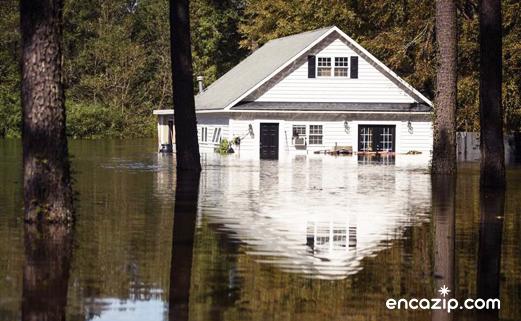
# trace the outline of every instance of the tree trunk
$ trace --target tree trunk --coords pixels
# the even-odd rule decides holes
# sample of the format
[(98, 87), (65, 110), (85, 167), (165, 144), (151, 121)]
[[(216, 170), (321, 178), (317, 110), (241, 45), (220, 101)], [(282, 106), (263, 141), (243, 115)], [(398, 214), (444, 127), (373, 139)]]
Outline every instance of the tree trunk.
[(192, 170), (199, 171), (201, 170), (199, 149), (197, 135), (193, 81), (192, 62), (190, 32), (189, 15), (189, 0), (170, 0), (170, 17), (171, 51), (172, 83), (173, 89), (174, 118), (176, 137), (176, 157), (178, 170)]
[(72, 251), (72, 230), (69, 226), (52, 224), (32, 224), (25, 227), (25, 264), (23, 274), (22, 321), (64, 321), (67, 302), (67, 296), (69, 273)]
[(485, 188), (505, 188), (505, 181), (504, 148), (503, 135), (503, 119), (501, 94), (502, 80), (502, 48), (501, 5), (500, 0), (480, 0), (480, 17), (479, 21), (480, 37), (480, 91), (481, 163), (481, 170), (480, 185)]
[[(447, 297), (439, 296), (447, 300), (454, 298), (455, 280), (455, 184), (456, 180), (453, 175), (432, 175), (432, 213), (434, 229), (434, 273), (436, 292), (443, 286), (448, 287), (451, 291)], [(454, 313), (448, 313), (444, 310), (433, 310), (431, 321), (444, 321), (453, 320)]]
[(62, 80), (62, 14), (63, 2), (59, 0), (45, 0), (39, 1), (21, 0), (22, 64), (22, 83), (21, 87), (23, 118), (23, 132), (24, 202), (25, 220), (29, 222), (43, 221), (52, 222), (70, 222), (73, 218), (73, 198), (71, 186), (67, 143), (65, 129), (65, 117), (64, 94)]
[(456, 172), (456, 109), (457, 87), (457, 33), (456, 8), (454, 0), (436, 0), (436, 36), (438, 47), (438, 63), (436, 85), (434, 132), (432, 170), (433, 174), (452, 174)]
[(196, 171), (181, 171), (177, 173), (175, 198), (174, 215), (174, 225), (173, 229), (169, 297), (169, 320), (186, 321), (189, 319), (189, 301), (191, 281), (192, 260), (193, 256), (194, 237), (196, 222), (200, 173)]

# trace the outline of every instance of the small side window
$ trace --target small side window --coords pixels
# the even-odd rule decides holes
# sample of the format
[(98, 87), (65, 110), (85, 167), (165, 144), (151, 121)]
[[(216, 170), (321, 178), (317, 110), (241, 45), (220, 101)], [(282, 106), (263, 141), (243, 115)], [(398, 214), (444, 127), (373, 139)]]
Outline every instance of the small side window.
[(201, 127), (201, 142), (207, 142), (207, 137), (208, 139), (207, 132), (207, 127)]
[(221, 132), (221, 128), (219, 127), (217, 128), (215, 128), (213, 134), (212, 141), (213, 143), (217, 143), (220, 142)]

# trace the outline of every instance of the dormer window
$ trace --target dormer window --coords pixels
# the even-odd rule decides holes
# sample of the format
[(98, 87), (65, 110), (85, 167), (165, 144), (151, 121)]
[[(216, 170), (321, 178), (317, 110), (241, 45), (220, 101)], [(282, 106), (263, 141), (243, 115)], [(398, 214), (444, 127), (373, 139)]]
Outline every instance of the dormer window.
[(349, 57), (335, 57), (334, 76), (337, 77), (348, 77), (348, 63)]
[(331, 58), (329, 57), (318, 57), (317, 60), (317, 75), (320, 77), (330, 77), (331, 75), (331, 68), (332, 70), (331, 62)]

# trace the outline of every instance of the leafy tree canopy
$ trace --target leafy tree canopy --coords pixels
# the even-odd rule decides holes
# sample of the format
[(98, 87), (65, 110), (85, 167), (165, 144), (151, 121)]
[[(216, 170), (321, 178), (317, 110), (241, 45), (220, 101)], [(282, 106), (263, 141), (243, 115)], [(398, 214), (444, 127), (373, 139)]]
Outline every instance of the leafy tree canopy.
[[(171, 107), (171, 89), (169, 47), (168, 0), (89, 0), (79, 1), (65, 0), (64, 75), (66, 86), (69, 133), (75, 137), (94, 137), (113, 136), (130, 137), (155, 135), (155, 122), (152, 109)], [(426, 0), (271, 0), (194, 0), (190, 2), (194, 74), (204, 76), (207, 85), (226, 72), (251, 52), (271, 39), (335, 24), (360, 43), (402, 77), (429, 97), (433, 99), (436, 62), (435, 39), (434, 2)], [(459, 43), (458, 130), (479, 130), (478, 111), (479, 86), (478, 69), (479, 57), (477, 0), (458, 0)], [(0, 135), (17, 136), (20, 131), (19, 69), (20, 39), (18, 21), (18, 0), (5, 0), (0, 16)], [(521, 4), (516, 0), (502, 0), (504, 72), (503, 101), (506, 130), (521, 130), (521, 35), (520, 18)]]

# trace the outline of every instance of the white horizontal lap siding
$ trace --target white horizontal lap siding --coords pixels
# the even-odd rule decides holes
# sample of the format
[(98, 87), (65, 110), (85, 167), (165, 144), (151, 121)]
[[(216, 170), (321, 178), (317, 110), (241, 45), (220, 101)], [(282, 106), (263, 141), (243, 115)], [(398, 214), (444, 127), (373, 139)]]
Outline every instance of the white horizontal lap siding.
[[(259, 147), (258, 142), (259, 129), (255, 125), (253, 120), (234, 120), (230, 120), (229, 135), (230, 139), (237, 137), (241, 138), (240, 147), (240, 152), (258, 152)], [(249, 133), (249, 127), (250, 123), (254, 129), (254, 133), (253, 138)]]
[[(342, 146), (352, 146), (352, 131), (346, 132), (344, 122), (340, 121), (290, 121), (286, 122), (285, 131), (287, 137), (286, 144), (286, 150), (293, 151), (302, 151), (331, 150), (335, 145)], [(293, 125), (306, 125), (306, 129), (307, 137), (309, 137), (309, 125), (322, 125), (323, 133), (322, 144), (318, 145), (308, 143), (305, 149), (298, 149), (294, 146), (292, 137), (293, 133)]]
[[(365, 60), (359, 56), (358, 69), (358, 79), (351, 79), (347, 77), (324, 77), (308, 78), (308, 66), (307, 61), (255, 100), (261, 102), (341, 102), (412, 103), (416, 101)], [(358, 55), (339, 39), (337, 39), (315, 56), (320, 57), (330, 57), (334, 66), (334, 57), (349, 57)], [(246, 98), (245, 100), (252, 100), (256, 93), (252, 93), (251, 99)]]
[(401, 126), (399, 126), (400, 133), (396, 136), (401, 138), (397, 145), (400, 153), (406, 153), (410, 151), (419, 151), (428, 155), (432, 149), (433, 134), (431, 122), (411, 122), (412, 127), (412, 131), (410, 132), (406, 122), (402, 122)]
[[(225, 139), (223, 138), (229, 139), (229, 119), (224, 117), (216, 116), (198, 116), (197, 132), (199, 145), (202, 150), (207, 149), (213, 149), (219, 145), (219, 139), (216, 143), (212, 141), (215, 130), (219, 128), (221, 129), (220, 138)], [(207, 128), (207, 141), (205, 142), (202, 141), (202, 130), (203, 126)]]

